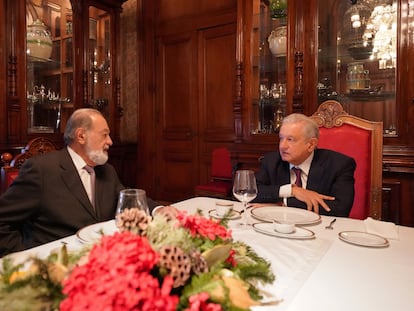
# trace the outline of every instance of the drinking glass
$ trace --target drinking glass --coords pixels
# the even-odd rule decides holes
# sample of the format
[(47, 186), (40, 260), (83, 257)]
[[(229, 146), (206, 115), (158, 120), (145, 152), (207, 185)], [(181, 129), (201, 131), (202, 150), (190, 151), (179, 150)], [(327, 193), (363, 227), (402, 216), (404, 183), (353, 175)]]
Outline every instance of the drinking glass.
[(254, 199), (257, 195), (257, 187), (256, 182), (255, 175), (254, 171), (250, 170), (236, 170), (233, 186), (233, 194), (239, 201), (243, 203), (243, 222), (239, 225), (246, 227), (247, 225), (247, 204)]
[(149, 210), (146, 197), (146, 192), (141, 189), (125, 189), (121, 190), (119, 195), (116, 213), (116, 218), (115, 216), (117, 227), (119, 220), (119, 215), (123, 213), (127, 209), (136, 208), (144, 211), (149, 216)]

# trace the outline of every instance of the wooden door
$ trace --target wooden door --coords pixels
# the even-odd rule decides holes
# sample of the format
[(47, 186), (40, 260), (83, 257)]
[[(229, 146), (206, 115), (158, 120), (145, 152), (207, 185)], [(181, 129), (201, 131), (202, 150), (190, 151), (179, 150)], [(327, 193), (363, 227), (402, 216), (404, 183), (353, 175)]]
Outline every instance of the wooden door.
[(176, 201), (194, 196), (194, 189), (195, 185), (209, 178), (209, 164), (211, 151), (215, 146), (231, 143), (234, 139), (233, 103), (234, 91), (234, 83), (228, 83), (235, 80), (235, 23), (199, 30), (185, 34), (168, 36), (159, 39), (156, 62), (157, 72), (156, 100), (157, 130), (158, 180), (156, 188), (156, 197), (163, 200)]
[(197, 123), (198, 111), (197, 88), (198, 75), (197, 68), (197, 32), (191, 32), (186, 34), (163, 37), (159, 39), (156, 60), (157, 75), (156, 96), (157, 142), (158, 140), (157, 152), (158, 188), (156, 184), (156, 198), (162, 198), (163, 200), (176, 201), (192, 196), (193, 186), (197, 178), (198, 154), (198, 132)]
[(232, 150), (231, 146), (235, 141), (235, 130), (233, 104), (235, 95), (236, 67), (236, 23), (229, 24), (215, 27), (199, 31), (198, 35), (199, 39), (199, 50), (198, 54), (199, 66), (199, 136), (200, 158), (198, 171), (200, 172), (199, 177), (198, 184), (204, 184), (210, 179), (211, 161), (212, 150), (216, 147), (225, 146)]

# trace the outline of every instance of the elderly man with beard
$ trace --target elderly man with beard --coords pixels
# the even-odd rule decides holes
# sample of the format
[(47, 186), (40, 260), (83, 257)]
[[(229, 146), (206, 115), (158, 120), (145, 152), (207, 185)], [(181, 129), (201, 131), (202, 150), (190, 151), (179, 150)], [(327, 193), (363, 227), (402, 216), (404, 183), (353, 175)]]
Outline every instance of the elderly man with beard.
[[(109, 127), (105, 119), (99, 111), (86, 108), (76, 110), (68, 120), (64, 135), (65, 147), (61, 150), (34, 157), (27, 160), (19, 171), (19, 175), (4, 194), (0, 198), (0, 256), (13, 252), (29, 248), (74, 234), (81, 228), (94, 223), (109, 220), (114, 218), (119, 193), (124, 187), (121, 183), (113, 166), (107, 163), (108, 157), (108, 150), (112, 143)], [(158, 205), (148, 198), (148, 204), (151, 211)], [(94, 190), (91, 186), (91, 178), (94, 178)]]

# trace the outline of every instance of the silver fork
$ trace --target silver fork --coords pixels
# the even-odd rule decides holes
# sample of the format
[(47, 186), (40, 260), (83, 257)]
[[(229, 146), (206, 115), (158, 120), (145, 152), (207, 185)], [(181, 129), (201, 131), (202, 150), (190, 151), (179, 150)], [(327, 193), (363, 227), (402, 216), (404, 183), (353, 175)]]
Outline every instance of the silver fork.
[(336, 218), (334, 219), (330, 222), (328, 226), (325, 226), (325, 229), (333, 229), (333, 225), (336, 221)]

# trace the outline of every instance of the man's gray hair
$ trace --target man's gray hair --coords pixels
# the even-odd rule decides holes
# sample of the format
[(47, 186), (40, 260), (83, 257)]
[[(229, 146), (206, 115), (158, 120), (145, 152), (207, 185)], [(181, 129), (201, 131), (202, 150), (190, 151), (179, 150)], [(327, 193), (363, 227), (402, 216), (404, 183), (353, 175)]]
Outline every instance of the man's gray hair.
[(319, 138), (319, 128), (317, 124), (314, 120), (307, 116), (299, 113), (292, 113), (284, 118), (282, 121), (282, 126), (285, 124), (302, 123), (303, 125), (303, 130), (304, 134), (307, 139), (314, 138), (320, 139)]
[(92, 125), (92, 120), (91, 115), (98, 115), (103, 116), (98, 110), (90, 108), (82, 108), (74, 111), (68, 120), (66, 126), (64, 134), (64, 144), (69, 145), (74, 142), (77, 128), (82, 128), (86, 130), (91, 129)]

